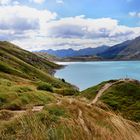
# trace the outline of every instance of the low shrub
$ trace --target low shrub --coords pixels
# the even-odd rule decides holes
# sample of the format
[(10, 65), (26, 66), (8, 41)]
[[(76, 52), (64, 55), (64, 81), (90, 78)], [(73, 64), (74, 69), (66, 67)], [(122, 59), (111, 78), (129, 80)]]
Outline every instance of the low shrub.
[(47, 83), (39, 83), (38, 87), (36, 88), (39, 90), (43, 90), (53, 92), (53, 88), (51, 84)]

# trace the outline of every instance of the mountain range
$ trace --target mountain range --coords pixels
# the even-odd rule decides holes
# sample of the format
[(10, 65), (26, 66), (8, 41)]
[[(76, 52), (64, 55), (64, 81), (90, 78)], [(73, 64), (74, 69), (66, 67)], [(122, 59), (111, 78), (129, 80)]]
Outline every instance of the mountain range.
[(42, 53), (43, 51), (43, 53), (46, 52), (51, 55), (55, 55), (54, 56), (63, 58), (66, 57), (71, 57), (82, 56), (86, 56), (95, 55), (99, 53), (101, 53), (107, 50), (108, 48), (108, 46), (104, 46), (106, 45), (95, 48), (87, 48), (78, 50), (74, 50), (70, 48), (71, 49), (66, 49), (54, 50), (50, 49), (48, 50), (44, 50), (38, 51)]
[[(60, 60), (66, 61), (70, 61), (75, 60), (73, 61), (79, 60), (83, 61), (105, 60), (140, 60), (140, 37), (138, 37), (132, 40), (129, 40), (116, 45), (110, 47), (108, 46), (102, 46), (95, 48), (87, 48), (78, 50), (68, 49), (54, 50), (50, 49), (48, 50), (44, 50), (38, 51), (41, 53), (44, 55), (46, 55), (42, 53), (44, 53), (45, 53), (56, 56), (57, 57), (62, 58), (64, 58)], [(95, 57), (93, 57), (94, 55)], [(96, 59), (94, 58), (96, 57)]]

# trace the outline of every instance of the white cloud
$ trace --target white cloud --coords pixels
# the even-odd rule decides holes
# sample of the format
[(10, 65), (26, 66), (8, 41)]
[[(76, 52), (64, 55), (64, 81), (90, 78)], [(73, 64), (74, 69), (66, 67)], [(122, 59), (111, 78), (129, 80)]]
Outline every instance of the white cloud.
[(133, 17), (137, 17), (140, 18), (140, 12), (132, 11), (134, 12), (129, 12), (129, 15)]
[(49, 48), (56, 49), (63, 49), (70, 48), (77, 49), (89, 47), (97, 47), (103, 45), (109, 45), (111, 46), (136, 37), (140, 35), (140, 27), (131, 28), (126, 26), (120, 25), (119, 24), (117, 20), (109, 18), (95, 19), (88, 19), (83, 16), (79, 16), (77, 17), (73, 17), (65, 18), (58, 20), (52, 21), (46, 24), (46, 32), (40, 36), (35, 36), (29, 39), (25, 38), (22, 42), (18, 40), (16, 40), (13, 42), (21, 46), (26, 46), (26, 49), (30, 50), (34, 50), (49, 49)]
[(56, 0), (56, 3), (61, 4), (65, 3), (64, 2), (63, 0)]
[(15, 5), (0, 6), (0, 40), (8, 40), (26, 49), (31, 50), (36, 50), (54, 48), (52, 49), (68, 48), (73, 47), (71, 48), (77, 49), (89, 47), (95, 47), (103, 45), (113, 45), (122, 42), (126, 40), (135, 38), (135, 37), (140, 35), (140, 27), (129, 27), (120, 25), (118, 20), (109, 18), (103, 18), (97, 19), (87, 18), (83, 15), (74, 17), (70, 17), (58, 19), (56, 13), (53, 13), (47, 10), (39, 10), (27, 6)]
[(129, 12), (129, 15), (133, 17), (137, 15), (138, 14), (134, 11), (135, 12)]
[[(51, 37), (55, 38), (59, 37), (66, 38), (77, 38), (86, 39), (105, 38), (118, 38), (118, 37), (126, 39), (130, 37), (131, 39), (136, 33), (135, 28), (132, 28), (120, 25), (119, 24), (117, 20), (109, 18), (104, 18), (96, 19), (86, 18), (83, 16), (77, 16), (79, 17), (75, 17), (63, 18), (57, 21), (53, 21), (49, 23), (48, 24), (48, 35)], [(139, 31), (140, 33), (140, 30)]]
[(30, 0), (28, 1), (36, 3), (41, 4), (45, 2), (45, 0)]
[(0, 0), (0, 5), (6, 5), (10, 4), (11, 0)]
[(21, 3), (18, 1), (13, 1), (13, 5), (19, 5)]
[[(31, 32), (35, 32), (33, 33), (35, 34), (41, 31), (39, 30), (44, 30), (46, 23), (47, 22), (56, 18), (56, 13), (53, 13), (47, 10), (38, 10), (34, 8), (32, 8), (25, 6), (16, 5), (12, 6), (4, 6), (0, 7), (0, 32), (2, 32), (4, 37), (4, 31), (5, 33), (5, 39), (7, 35), (7, 38), (11, 37), (11, 35), (17, 37), (17, 35), (20, 35), (21, 38), (22, 34), (24, 36), (30, 35)], [(2, 34), (1, 35), (2, 37)]]

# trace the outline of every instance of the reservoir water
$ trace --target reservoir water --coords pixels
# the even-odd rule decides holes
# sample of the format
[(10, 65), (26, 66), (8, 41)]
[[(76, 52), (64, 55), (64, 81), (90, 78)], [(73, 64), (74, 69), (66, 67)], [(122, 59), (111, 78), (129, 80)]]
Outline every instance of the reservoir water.
[(103, 81), (114, 79), (127, 78), (131, 78), (135, 79), (140, 80), (140, 61), (109, 61), (105, 62), (60, 62), (59, 64), (63, 65), (67, 65), (64, 69), (58, 70), (55, 74), (55, 76), (59, 78), (63, 78), (67, 81), (77, 86), (81, 90), (83, 90), (87, 88), (98, 84)]

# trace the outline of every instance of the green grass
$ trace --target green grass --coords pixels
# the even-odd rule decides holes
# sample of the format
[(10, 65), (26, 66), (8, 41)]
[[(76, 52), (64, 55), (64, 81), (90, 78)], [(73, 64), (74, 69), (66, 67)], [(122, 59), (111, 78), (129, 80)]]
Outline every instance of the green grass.
[(49, 83), (54, 85), (54, 84), (58, 86), (56, 87), (71, 87), (72, 89), (72, 85), (56, 78), (52, 76), (52, 75), (56, 69), (60, 68), (61, 66), (49, 61), (46, 59), (35, 54), (22, 49), (16, 46), (15, 45), (5, 41), (4, 42), (0, 41), (0, 76), (4, 78), (6, 78), (7, 77), (3, 77), (3, 73), (8, 74), (11, 76), (15, 76), (27, 79), (34, 81), (41, 81)]
[(58, 94), (60, 94), (64, 96), (69, 96), (78, 95), (79, 93), (79, 91), (70, 87), (68, 88), (64, 88), (54, 89), (54, 92)]
[(35, 89), (37, 88), (33, 85), (18, 85), (15, 83), (8, 80), (2, 79), (0, 79), (0, 109), (21, 110), (19, 109), (22, 109), (29, 108), (35, 105), (44, 105), (49, 103), (55, 101), (55, 98), (49, 93), (45, 91), (40, 91)]
[(43, 82), (39, 83), (39, 84), (37, 88), (39, 90), (43, 90), (53, 92), (53, 88), (51, 84)]
[(79, 96), (82, 97), (84, 97), (88, 99), (89, 100), (90, 100), (94, 99), (98, 92), (104, 85), (104, 84), (108, 82), (104, 82), (100, 83), (100, 84), (89, 88), (85, 90), (80, 92)]
[(121, 82), (115, 85), (114, 85), (105, 92), (100, 99), (100, 100), (106, 104), (107, 104), (114, 110), (121, 113), (124, 117), (135, 121), (140, 121), (140, 84), (137, 82)]

